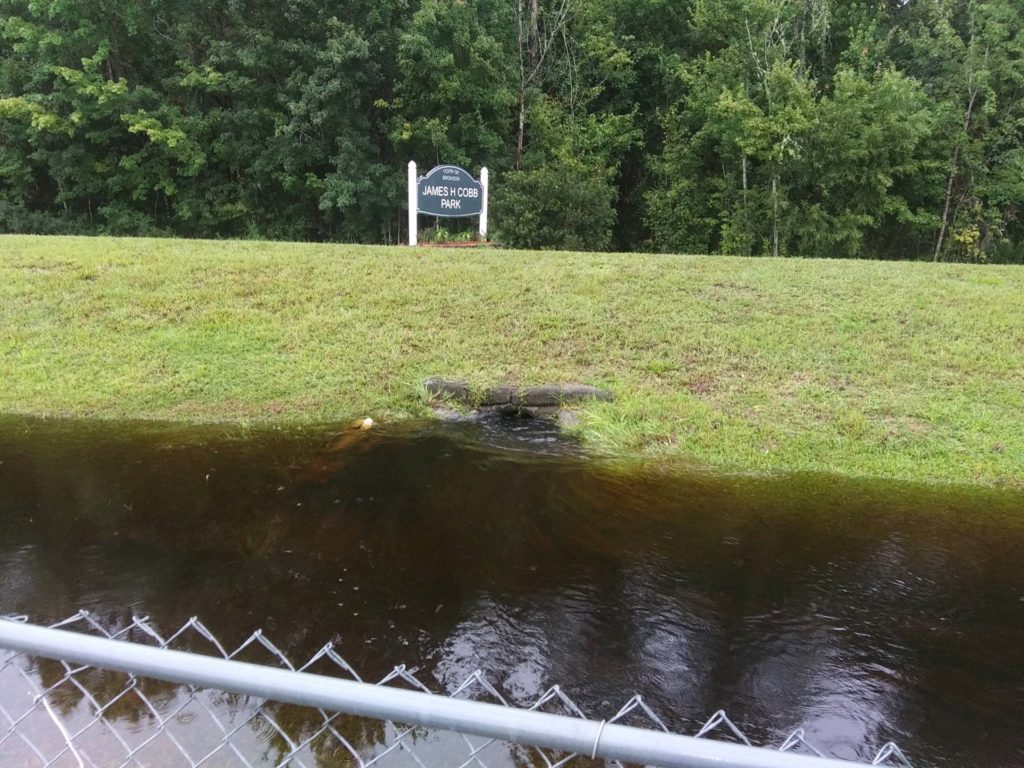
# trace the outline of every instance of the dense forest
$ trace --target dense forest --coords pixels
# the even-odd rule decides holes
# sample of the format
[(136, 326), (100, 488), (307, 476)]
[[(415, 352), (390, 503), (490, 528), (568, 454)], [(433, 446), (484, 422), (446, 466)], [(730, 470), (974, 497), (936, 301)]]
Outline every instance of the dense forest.
[(1024, 3), (1015, 0), (195, 0), (0, 0), (0, 232), (93, 233), (397, 243), (404, 237), (405, 164), (415, 158), (422, 171), (439, 162), (492, 170), (492, 229), (499, 241), (512, 246), (959, 261), (1024, 262)]

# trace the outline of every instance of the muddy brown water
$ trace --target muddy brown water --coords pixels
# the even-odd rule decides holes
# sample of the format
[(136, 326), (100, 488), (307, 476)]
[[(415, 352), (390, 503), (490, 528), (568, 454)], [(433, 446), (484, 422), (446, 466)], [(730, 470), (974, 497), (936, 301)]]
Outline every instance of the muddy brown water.
[(776, 745), (797, 726), (828, 755), (862, 760), (893, 739), (920, 765), (1024, 766), (1024, 495), (1017, 491), (937, 488), (810, 476), (727, 476), (696, 470), (624, 467), (585, 456), (575, 444), (542, 425), (407, 424), (340, 436), (332, 428), (252, 432), (223, 427), (184, 428), (8, 418), (0, 421), (0, 611), (51, 623), (84, 607), (112, 626), (143, 613), (166, 631), (196, 615), (228, 645), (260, 628), (293, 658), (308, 657), (329, 639), (365, 678), (379, 678), (398, 663), (409, 664), (432, 688), (451, 689), (478, 668), (516, 703), (529, 703), (556, 682), (589, 714), (606, 718), (637, 691), (673, 729), (692, 733), (714, 710), (725, 709), (755, 743)]

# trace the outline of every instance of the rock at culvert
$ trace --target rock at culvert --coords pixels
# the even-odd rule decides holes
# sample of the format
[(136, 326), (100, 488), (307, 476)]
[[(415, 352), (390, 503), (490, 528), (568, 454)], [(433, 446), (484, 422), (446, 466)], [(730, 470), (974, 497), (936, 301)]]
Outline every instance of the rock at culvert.
[(562, 405), (578, 403), (589, 400), (595, 400), (610, 402), (614, 400), (612, 393), (592, 386), (581, 384), (570, 384), (562, 386), (544, 386), (531, 388), (522, 395), (523, 405), (535, 407), (554, 407)]
[(508, 415), (518, 413), (530, 417), (554, 415), (560, 407), (592, 400), (609, 402), (615, 399), (611, 392), (588, 385), (575, 383), (564, 385), (549, 385), (534, 387), (524, 391), (508, 386), (497, 386), (486, 389), (479, 398), (475, 398), (465, 381), (433, 377), (424, 381), (424, 388), (430, 397), (486, 409), (493, 409)]
[(562, 402), (562, 388), (555, 386), (541, 386), (528, 389), (524, 394), (522, 399), (524, 405), (534, 407), (556, 407)]
[(518, 390), (516, 388), (505, 386), (498, 386), (485, 390), (480, 405), (484, 407), (515, 406), (520, 406), (520, 398)]
[(468, 404), (470, 400), (470, 391), (468, 386), (465, 382), (461, 381), (436, 377), (432, 377), (424, 380), (424, 387), (429, 396), (448, 400), (452, 400)]
[(560, 409), (555, 413), (555, 418), (561, 428), (570, 428), (578, 426), (580, 422), (580, 419), (578, 415), (572, 411), (564, 409)]
[(597, 388), (589, 385), (579, 384), (570, 384), (561, 387), (561, 392), (562, 402), (568, 403), (579, 402), (592, 399), (604, 402), (612, 402), (615, 398), (610, 391)]

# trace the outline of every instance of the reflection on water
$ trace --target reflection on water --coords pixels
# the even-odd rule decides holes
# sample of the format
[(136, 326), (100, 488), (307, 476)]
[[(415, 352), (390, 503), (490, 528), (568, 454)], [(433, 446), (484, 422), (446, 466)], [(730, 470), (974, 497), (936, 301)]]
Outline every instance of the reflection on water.
[[(809, 477), (765, 478), (627, 470), (585, 459), (575, 445), (538, 423), (510, 431), (494, 423), (407, 425), (333, 435), (328, 430), (242, 435), (223, 428), (183, 429), (7, 419), (0, 423), (0, 613), (25, 613), (45, 623), (87, 607), (112, 624), (143, 613), (168, 630), (196, 614), (230, 645), (260, 627), (293, 658), (308, 657), (331, 638), (363, 677), (375, 680), (403, 661), (438, 688), (453, 688), (477, 668), (519, 703), (530, 702), (556, 681), (589, 713), (607, 716), (636, 691), (676, 730), (691, 732), (713, 711), (724, 707), (756, 743), (775, 743), (795, 727), (806, 728), (808, 740), (842, 758), (865, 758), (883, 741), (895, 740), (923, 764), (1012, 766), (1024, 763), (1024, 499), (1019, 493), (934, 489)], [(368, 731), (365, 743), (378, 743), (384, 734)]]

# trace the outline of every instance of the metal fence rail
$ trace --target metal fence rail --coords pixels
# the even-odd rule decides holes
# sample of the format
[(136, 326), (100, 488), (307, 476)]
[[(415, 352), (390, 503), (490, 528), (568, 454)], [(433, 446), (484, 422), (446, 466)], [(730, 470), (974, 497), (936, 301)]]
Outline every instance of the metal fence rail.
[[(716, 712), (695, 736), (673, 734), (638, 695), (605, 719), (589, 719), (557, 685), (528, 708), (516, 708), (478, 671), (447, 695), (435, 695), (411, 671), (400, 665), (376, 684), (366, 683), (329, 643), (298, 667), (259, 630), (230, 652), (194, 617), (170, 636), (161, 635), (147, 619), (138, 617), (112, 630), (84, 611), (50, 627), (35, 626), (18, 617), (0, 621), (0, 703), (0, 761), (5, 766), (104, 768), (111, 766), (333, 766), (409, 765), (430, 768), (437, 766), (559, 766), (608, 762), (692, 768), (848, 768), (853, 763), (827, 758), (811, 745), (797, 729), (775, 749), (754, 747), (724, 712)], [(878, 750), (872, 765), (910, 766), (900, 749), (890, 742)], [(254, 648), (269, 654), (278, 666), (248, 663), (238, 658)], [(210, 648), (211, 655), (175, 649), (194, 645), (197, 639)]]

